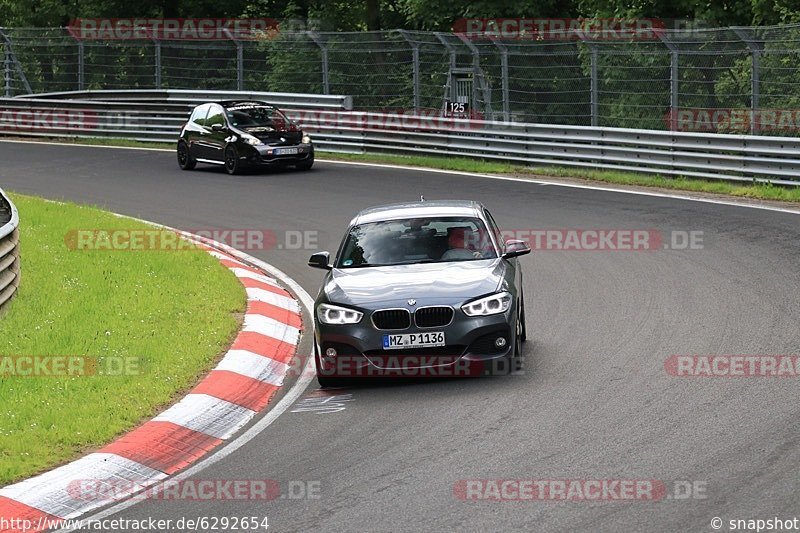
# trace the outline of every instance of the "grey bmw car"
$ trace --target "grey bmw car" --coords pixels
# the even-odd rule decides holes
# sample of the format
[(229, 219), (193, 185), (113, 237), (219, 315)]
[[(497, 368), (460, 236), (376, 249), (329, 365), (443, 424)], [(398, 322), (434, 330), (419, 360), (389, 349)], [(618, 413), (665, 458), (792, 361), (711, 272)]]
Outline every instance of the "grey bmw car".
[(361, 212), (352, 220), (333, 261), (329, 252), (318, 252), (310, 257), (309, 266), (328, 270), (315, 304), (315, 354), (317, 377), (322, 387), (335, 387), (350, 378), (371, 377), (470, 376), (508, 372), (521, 366), (521, 344), (526, 338), (522, 273), (517, 257), (532, 251), (525, 241), (504, 240), (490, 212), (477, 201), (424, 201), (373, 207)]

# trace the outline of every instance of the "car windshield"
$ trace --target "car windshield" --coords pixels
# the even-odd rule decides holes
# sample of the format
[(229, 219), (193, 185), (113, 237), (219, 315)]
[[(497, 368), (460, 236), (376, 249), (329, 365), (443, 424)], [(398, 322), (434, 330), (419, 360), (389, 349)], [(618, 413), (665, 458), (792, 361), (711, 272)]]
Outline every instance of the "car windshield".
[(292, 130), (293, 126), (292, 122), (280, 111), (276, 108), (268, 105), (248, 104), (241, 104), (225, 108), (228, 120), (231, 126), (250, 132), (267, 131), (281, 131)]
[(484, 224), (480, 219), (472, 217), (444, 217), (440, 218), (421, 218), (390, 220), (363, 224), (353, 227), (346, 238), (337, 266), (339, 268), (351, 268), (437, 262), (470, 261), (497, 258), (497, 253)]

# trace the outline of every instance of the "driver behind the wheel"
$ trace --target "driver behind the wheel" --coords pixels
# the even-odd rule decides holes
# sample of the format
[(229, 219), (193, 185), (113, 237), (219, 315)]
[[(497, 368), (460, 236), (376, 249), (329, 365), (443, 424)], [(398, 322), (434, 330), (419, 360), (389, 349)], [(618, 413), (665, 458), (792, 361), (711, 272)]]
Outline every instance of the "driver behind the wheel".
[(474, 242), (474, 233), (470, 228), (464, 227), (450, 227), (448, 230), (448, 245), (449, 249), (442, 255), (441, 260), (446, 261), (464, 259), (472, 259), (481, 257), (481, 252), (469, 249), (469, 243)]

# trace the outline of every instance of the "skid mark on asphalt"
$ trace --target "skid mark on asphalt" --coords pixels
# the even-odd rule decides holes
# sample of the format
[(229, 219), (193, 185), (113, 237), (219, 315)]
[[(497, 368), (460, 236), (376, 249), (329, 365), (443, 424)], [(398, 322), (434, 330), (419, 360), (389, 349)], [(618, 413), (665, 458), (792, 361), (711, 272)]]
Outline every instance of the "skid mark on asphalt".
[(330, 414), (343, 411), (347, 408), (347, 403), (354, 400), (352, 393), (347, 393), (343, 389), (325, 390), (320, 389), (311, 393), (296, 403), (296, 407), (289, 412), (294, 413)]

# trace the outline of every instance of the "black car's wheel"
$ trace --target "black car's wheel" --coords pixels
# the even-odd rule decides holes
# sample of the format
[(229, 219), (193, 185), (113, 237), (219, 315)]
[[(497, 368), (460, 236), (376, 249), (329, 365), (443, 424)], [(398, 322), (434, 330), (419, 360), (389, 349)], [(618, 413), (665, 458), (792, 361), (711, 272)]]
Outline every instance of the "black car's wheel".
[(296, 164), (295, 167), (298, 170), (307, 170), (311, 169), (314, 163), (314, 154), (312, 153), (307, 160), (304, 161)]
[(238, 153), (236, 146), (230, 145), (226, 147), (224, 154), (224, 158), (225, 168), (229, 175), (233, 175), (237, 174), (241, 169)]
[(521, 336), (521, 342), (527, 342), (527, 334), (526, 319), (525, 310), (524, 295), (521, 289), (520, 294), (520, 298), (521, 320), (521, 329), (522, 327)]
[(192, 170), (196, 167), (197, 161), (191, 157), (190, 149), (187, 143), (183, 141), (178, 143), (177, 151), (177, 155), (179, 166), (182, 170)]

